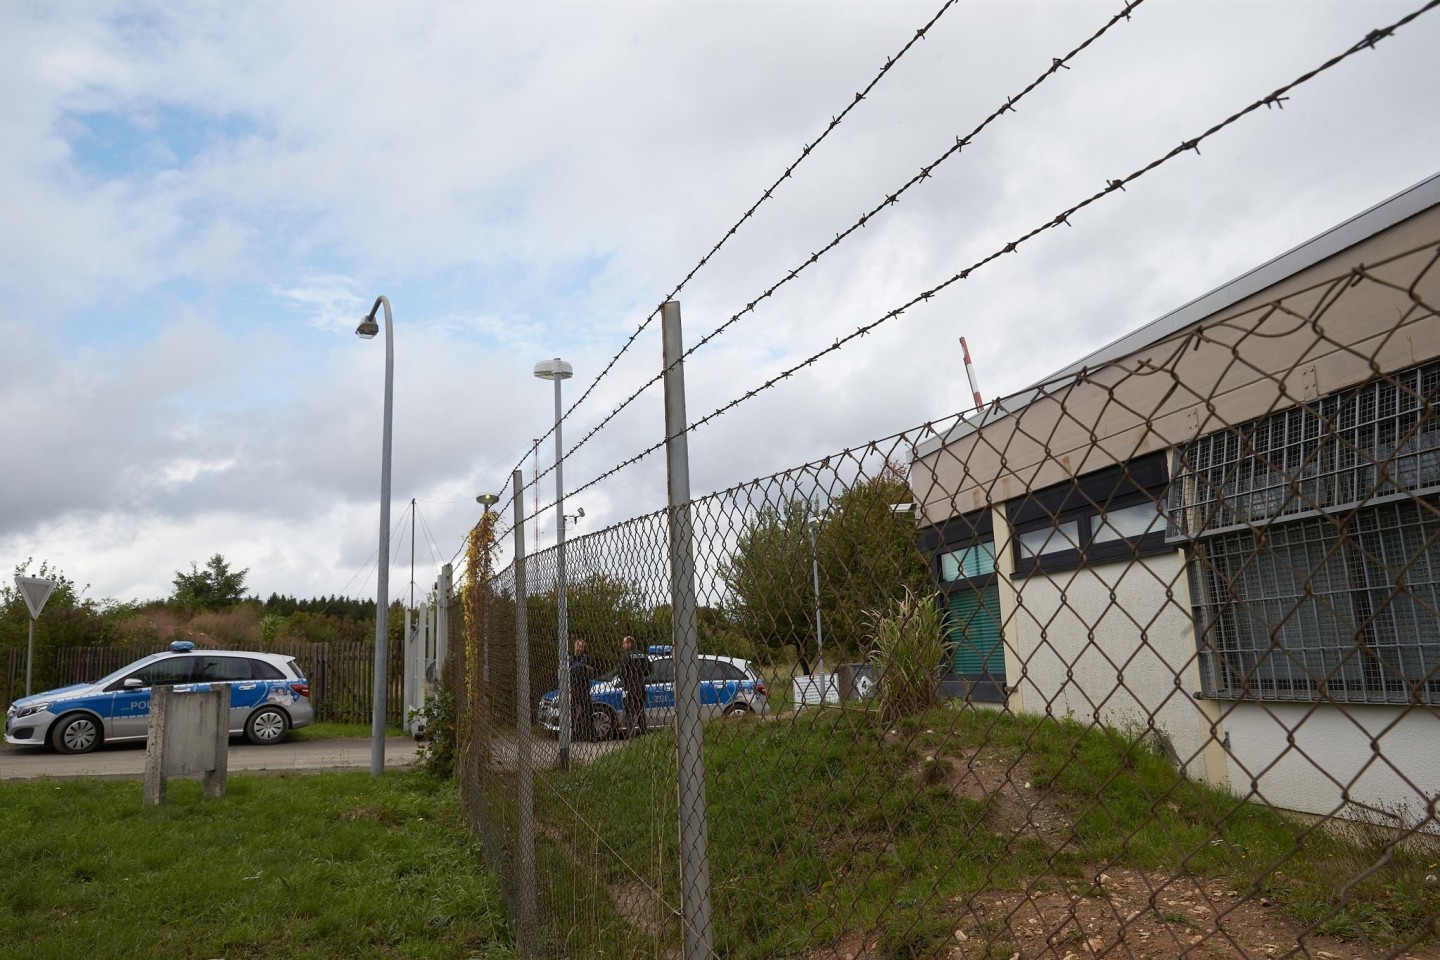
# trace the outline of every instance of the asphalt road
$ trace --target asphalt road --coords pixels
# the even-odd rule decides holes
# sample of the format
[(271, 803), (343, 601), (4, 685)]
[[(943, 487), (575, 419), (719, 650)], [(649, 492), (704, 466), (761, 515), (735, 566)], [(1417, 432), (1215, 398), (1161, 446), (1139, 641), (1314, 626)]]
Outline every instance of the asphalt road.
[[(310, 773), (370, 768), (372, 743), (367, 737), (323, 740), (286, 741), (276, 745), (258, 746), (232, 738), (228, 759), (229, 772)], [(63, 755), (44, 748), (18, 747), (0, 742), (0, 780), (48, 777), (143, 778), (146, 756), (145, 743), (103, 745), (92, 753), (74, 756)], [(386, 740), (385, 760), (387, 769), (408, 765), (416, 761), (418, 744), (411, 738), (391, 737)]]

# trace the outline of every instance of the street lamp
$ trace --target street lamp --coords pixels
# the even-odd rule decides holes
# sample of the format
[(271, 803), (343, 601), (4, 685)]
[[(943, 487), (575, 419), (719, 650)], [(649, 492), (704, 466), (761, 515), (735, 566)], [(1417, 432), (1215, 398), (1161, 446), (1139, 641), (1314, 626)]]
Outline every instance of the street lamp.
[(363, 339), (372, 339), (380, 332), (375, 313), (383, 306), (385, 322), (385, 367), (379, 529), (379, 546), (377, 562), (377, 593), (374, 656), (374, 688), (372, 714), (372, 739), (371, 770), (373, 777), (383, 773), (385, 755), (386, 697), (388, 685), (387, 669), (389, 545), (391, 484), (391, 452), (393, 396), (393, 317), (390, 303), (384, 295), (378, 296), (371, 310), (356, 327), (356, 335)]
[(822, 704), (825, 698), (826, 672), (823, 651), (823, 634), (821, 617), (820, 590), (818, 571), (818, 553), (816, 543), (816, 531), (820, 522), (819, 518), (812, 515), (808, 519), (807, 525), (812, 553), (812, 570), (817, 638), (817, 666), (820, 679), (820, 693)]
[(535, 364), (534, 377), (554, 381), (555, 436), (555, 472), (557, 527), (557, 619), (559, 738), (559, 765), (561, 770), (568, 770), (571, 738), (571, 718), (570, 687), (568, 673), (568, 629), (566, 588), (565, 520), (563, 498), (562, 402), (561, 393), (561, 382), (574, 374), (570, 364), (557, 357)]
[(497, 494), (487, 494), (478, 495), (475, 499), (477, 503), (481, 504), (487, 514), (490, 512), (490, 507), (497, 503), (499, 498)]

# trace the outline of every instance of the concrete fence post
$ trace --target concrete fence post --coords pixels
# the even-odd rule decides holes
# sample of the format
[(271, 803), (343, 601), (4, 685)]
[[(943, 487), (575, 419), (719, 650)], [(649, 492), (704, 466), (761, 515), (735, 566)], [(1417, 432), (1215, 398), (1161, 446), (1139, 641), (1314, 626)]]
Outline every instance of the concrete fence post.
[(683, 342), (679, 302), (668, 301), (662, 305), (665, 420), (669, 510), (670, 578), (674, 648), (679, 818), (679, 852), (684, 960), (708, 960), (714, 955), (710, 877), (708, 857), (708, 819), (704, 778), (703, 733), (700, 717), (696, 594), (683, 365)]
[(531, 717), (530, 662), (528, 637), (522, 471), (517, 470), (512, 473), (514, 512), (514, 552), (516, 619), (516, 712), (518, 822), (515, 919), (518, 951), (523, 958), (533, 954), (533, 934), (536, 917), (535, 830), (533, 790), (533, 762)]

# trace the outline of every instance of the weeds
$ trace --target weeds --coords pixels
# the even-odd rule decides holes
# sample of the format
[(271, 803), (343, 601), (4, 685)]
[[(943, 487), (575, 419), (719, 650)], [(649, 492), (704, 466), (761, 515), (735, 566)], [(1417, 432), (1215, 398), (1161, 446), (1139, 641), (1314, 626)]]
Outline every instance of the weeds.
[(907, 586), (903, 597), (892, 602), (886, 610), (867, 612), (874, 643), (868, 658), (880, 679), (876, 697), (876, 706), (882, 722), (890, 722), (924, 713), (936, 703), (939, 685), (939, 667), (950, 649), (936, 595), (919, 596)]

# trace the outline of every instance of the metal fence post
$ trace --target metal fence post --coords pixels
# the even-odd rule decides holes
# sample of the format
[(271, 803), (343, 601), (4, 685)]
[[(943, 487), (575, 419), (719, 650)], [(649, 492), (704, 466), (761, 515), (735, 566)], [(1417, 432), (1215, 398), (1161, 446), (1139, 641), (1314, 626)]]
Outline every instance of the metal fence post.
[(435, 605), (436, 609), (435, 646), (436, 680), (437, 684), (443, 684), (444, 669), (449, 653), (449, 611), (453, 590), (453, 569), (450, 563), (442, 565), (436, 585), (437, 596)]
[(531, 742), (529, 661), (522, 472), (517, 470), (512, 473), (514, 521), (516, 628), (516, 721), (519, 831), (517, 857), (515, 920), (518, 950), (522, 957), (530, 955), (536, 911), (532, 741)]
[(697, 960), (714, 956), (702, 731), (699, 712), (699, 681), (694, 558), (683, 367), (683, 342), (679, 302), (668, 301), (662, 305), (666, 447), (669, 502), (669, 540), (677, 734), (679, 851), (684, 959)]

